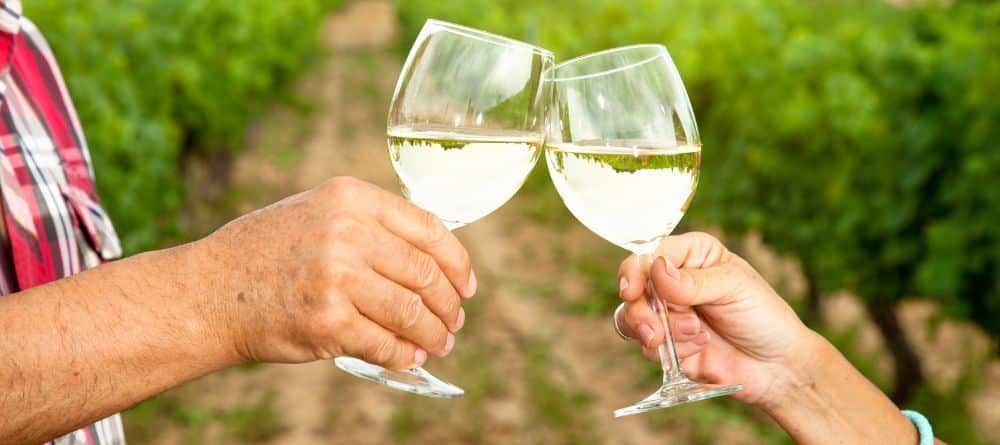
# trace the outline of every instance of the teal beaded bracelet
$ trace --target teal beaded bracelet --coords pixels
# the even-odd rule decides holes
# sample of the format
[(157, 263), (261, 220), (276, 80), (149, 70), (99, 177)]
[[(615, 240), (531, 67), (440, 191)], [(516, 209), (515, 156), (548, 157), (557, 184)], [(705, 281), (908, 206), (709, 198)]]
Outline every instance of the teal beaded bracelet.
[(934, 437), (931, 425), (927, 418), (918, 412), (910, 410), (904, 410), (900, 411), (916, 426), (919, 434), (919, 445), (934, 445)]

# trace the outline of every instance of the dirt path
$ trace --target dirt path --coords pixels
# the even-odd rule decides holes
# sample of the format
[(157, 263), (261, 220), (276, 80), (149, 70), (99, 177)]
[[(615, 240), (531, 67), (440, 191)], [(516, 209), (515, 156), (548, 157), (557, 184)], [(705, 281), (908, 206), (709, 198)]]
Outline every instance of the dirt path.
[[(567, 304), (585, 297), (594, 290), (582, 273), (567, 269), (567, 258), (606, 254), (611, 265), (622, 255), (575, 224), (562, 228), (526, 221), (517, 196), (508, 206), (457, 233), (472, 253), (481, 284), (479, 295), (467, 306), (469, 317), (453, 356), (429, 363), (430, 370), (465, 387), (469, 395), (460, 401), (439, 401), (395, 392), (347, 376), (328, 363), (230, 370), (192, 383), (169, 393), (203, 407), (224, 408), (249, 404), (273, 393), (275, 410), (284, 428), (269, 443), (307, 444), (332, 443), (441, 443), (528, 444), (598, 443), (618, 444), (687, 443), (754, 444), (758, 440), (746, 425), (725, 422), (724, 414), (712, 421), (712, 442), (702, 442), (687, 423), (672, 415), (637, 417), (614, 422), (610, 411), (643, 396), (653, 387), (650, 379), (642, 380), (639, 353), (613, 336), (607, 316), (583, 316), (566, 311)], [(401, 62), (393, 50), (397, 37), (395, 9), (392, 1), (354, 1), (330, 17), (322, 38), (331, 53), (315, 71), (300, 82), (298, 93), (313, 105), (309, 117), (278, 107), (251, 132), (251, 148), (236, 161), (234, 180), (239, 197), (236, 210), (245, 212), (338, 175), (353, 175), (393, 191), (397, 188), (385, 148), (385, 113)], [(772, 271), (769, 277), (794, 293), (803, 286), (792, 264), (752, 248), (756, 255), (752, 262)], [(214, 425), (204, 432), (205, 443), (238, 442)], [(175, 432), (161, 437), (160, 443), (187, 443), (186, 437)], [(720, 414), (703, 406), (702, 412)]]

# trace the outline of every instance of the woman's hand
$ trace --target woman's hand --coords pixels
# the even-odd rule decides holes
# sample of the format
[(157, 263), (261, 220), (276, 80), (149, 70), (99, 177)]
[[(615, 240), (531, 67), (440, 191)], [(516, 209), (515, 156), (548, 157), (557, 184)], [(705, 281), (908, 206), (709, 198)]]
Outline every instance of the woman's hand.
[(625, 302), (619, 324), (626, 335), (640, 340), (645, 356), (658, 362), (657, 346), (663, 341), (663, 328), (643, 297), (647, 291), (661, 298), (668, 308), (673, 335), (684, 372), (694, 380), (722, 384), (743, 384), (746, 389), (732, 397), (754, 404), (765, 404), (782, 396), (780, 382), (791, 370), (810, 358), (817, 336), (802, 323), (791, 308), (747, 262), (730, 252), (715, 238), (702, 232), (667, 237), (659, 247), (648, 276), (641, 268), (637, 257), (631, 256), (622, 263), (619, 274), (621, 297)]
[(644, 274), (635, 256), (626, 259), (620, 269), (621, 297), (626, 303), (619, 323), (625, 334), (641, 338), (646, 355), (655, 360), (655, 347), (663, 341), (663, 331), (642, 297), (648, 281), (650, 291), (667, 303), (683, 370), (693, 380), (726, 385), (743, 384), (745, 389), (731, 397), (762, 407), (798, 443), (805, 445), (836, 443), (851, 444), (888, 443), (908, 444), (917, 442), (916, 430), (884, 394), (851, 365), (830, 343), (804, 325), (793, 311), (747, 262), (730, 252), (715, 238), (703, 233), (692, 233), (666, 238), (659, 247), (649, 274)]
[(397, 196), (354, 178), (336, 178), (315, 189), (293, 196), (234, 221), (194, 246), (205, 269), (199, 280), (209, 276), (223, 291), (215, 298), (214, 311), (220, 335), (228, 339), (241, 360), (280, 362), (302, 362), (348, 355), (391, 368), (403, 368), (423, 365), (428, 352), (440, 356), (450, 353), (465, 317), (460, 301), (475, 293), (476, 283), (466, 250), (435, 216)]

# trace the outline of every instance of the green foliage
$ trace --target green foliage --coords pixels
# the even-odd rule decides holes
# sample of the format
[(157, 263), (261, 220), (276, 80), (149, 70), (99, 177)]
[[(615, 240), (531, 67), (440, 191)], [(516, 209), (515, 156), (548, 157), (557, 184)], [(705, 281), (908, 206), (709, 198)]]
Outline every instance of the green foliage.
[(129, 439), (139, 443), (149, 443), (161, 435), (164, 428), (170, 423), (180, 425), (185, 432), (184, 443), (198, 444), (203, 442), (205, 430), (210, 424), (219, 424), (227, 436), (241, 443), (258, 443), (265, 442), (281, 433), (285, 428), (278, 411), (274, 407), (275, 397), (273, 393), (267, 393), (251, 405), (236, 407), (228, 410), (203, 408), (185, 403), (178, 398), (166, 395), (157, 396), (144, 401), (127, 411), (125, 423)]
[(694, 176), (697, 176), (700, 159), (700, 153), (696, 151), (692, 152), (676, 152), (669, 154), (656, 153), (656, 154), (642, 153), (638, 155), (630, 154), (623, 154), (605, 153), (598, 151), (591, 153), (561, 150), (552, 146), (546, 146), (547, 156), (553, 159), (553, 163), (557, 171), (562, 171), (565, 167), (565, 159), (585, 160), (595, 164), (602, 164), (610, 167), (617, 173), (632, 173), (644, 170), (672, 169), (684, 173), (693, 172)]
[(523, 185), (518, 198), (521, 202), (522, 212), (533, 221), (554, 225), (575, 223), (570, 213), (562, 203), (552, 183), (548, 173), (544, 158), (534, 168)]
[(418, 411), (412, 400), (408, 398), (403, 401), (393, 412), (390, 422), (390, 432), (393, 442), (403, 444), (411, 443), (419, 431), (422, 423), (418, 417)]
[(566, 387), (554, 379), (555, 375), (565, 367), (556, 361), (549, 344), (540, 340), (530, 340), (525, 347), (526, 363), (523, 380), (529, 399), (531, 414), (539, 420), (539, 424), (559, 435), (560, 443), (571, 444), (598, 443), (593, 429), (593, 420), (587, 411), (593, 399), (589, 394)]
[(1000, 2), (960, 2), (942, 7), (931, 2), (905, 7), (861, 0), (820, 2), (738, 0), (724, 3), (694, 0), (636, 1), (594, 0), (584, 7), (571, 0), (526, 3), (518, 1), (450, 0), (446, 1), (401, 1), (400, 13), (405, 35), (414, 36), (426, 17), (433, 16), (532, 41), (555, 51), (560, 59), (605, 48), (641, 42), (662, 42), (669, 48), (685, 80), (699, 118), (705, 151), (703, 180), (692, 210), (696, 217), (737, 234), (757, 229), (771, 247), (797, 256), (825, 290), (847, 288), (867, 299), (893, 301), (912, 294), (938, 297), (952, 315), (972, 317), (996, 334), (1000, 332), (1000, 233), (1000, 191), (991, 175), (1000, 168), (1000, 150), (992, 149), (1000, 136), (1000, 106), (995, 99), (1000, 83)]
[(185, 155), (214, 150), (239, 149), (249, 120), (260, 114), (267, 104), (279, 97), (294, 75), (300, 72), (317, 49), (317, 35), (324, 12), (340, 0), (293, 0), (278, 2), (251, 0), (238, 2), (150, 0), (119, 2), (108, 0), (39, 0), (24, 3), (26, 15), (34, 20), (46, 35), (63, 70), (91, 147), (100, 191), (128, 252), (149, 248), (182, 235), (176, 217), (182, 205), (185, 192), (180, 170)]
[(589, 284), (590, 294), (579, 300), (570, 302), (567, 308), (572, 312), (605, 318), (614, 311), (621, 301), (618, 296), (619, 292), (617, 275), (618, 271), (617, 262), (625, 255), (623, 250), (608, 244), (576, 259), (572, 264), (573, 269), (582, 276), (587, 277)]

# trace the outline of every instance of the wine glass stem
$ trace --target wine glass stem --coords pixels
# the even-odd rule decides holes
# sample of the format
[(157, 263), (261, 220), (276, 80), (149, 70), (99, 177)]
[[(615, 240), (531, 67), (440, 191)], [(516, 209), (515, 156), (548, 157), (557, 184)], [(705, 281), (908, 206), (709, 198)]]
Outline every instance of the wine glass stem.
[[(645, 296), (647, 303), (657, 316), (661, 322), (665, 336), (665, 340), (658, 347), (658, 351), (663, 372), (663, 386), (687, 380), (687, 379), (681, 370), (670, 328), (669, 319), (669, 315), (661, 300), (655, 297), (652, 291), (652, 282), (650, 279)], [(647, 271), (647, 276), (652, 264), (653, 258), (652, 254), (646, 253), (639, 256), (642, 268)]]

